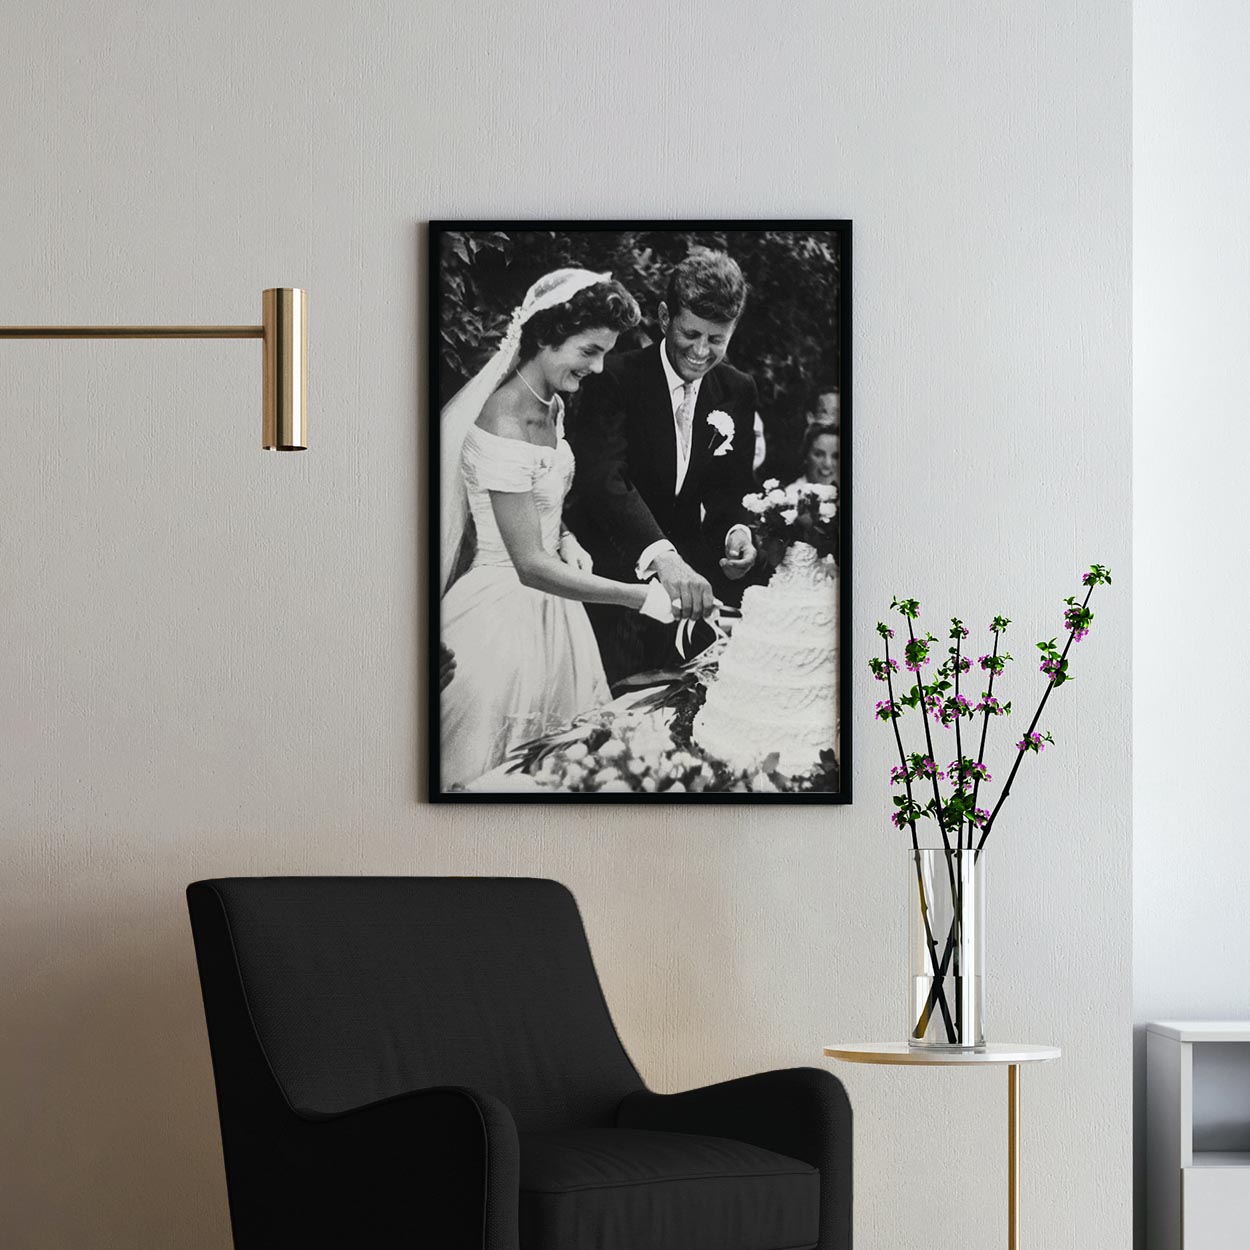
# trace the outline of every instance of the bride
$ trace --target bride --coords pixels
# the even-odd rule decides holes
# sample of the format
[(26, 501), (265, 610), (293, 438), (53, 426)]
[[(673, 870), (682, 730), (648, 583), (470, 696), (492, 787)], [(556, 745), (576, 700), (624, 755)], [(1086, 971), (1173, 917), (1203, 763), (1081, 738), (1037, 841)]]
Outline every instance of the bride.
[[(563, 502), (574, 475), (574, 456), (563, 435), (564, 395), (576, 392), (586, 375), (600, 372), (620, 333), (637, 325), (641, 316), (634, 298), (609, 275), (565, 268), (543, 276), (529, 289), (493, 359), (446, 405), (441, 415), (441, 641), (454, 655), (454, 673), (440, 696), (442, 787), (466, 784), (498, 765), (512, 747), (560, 726), (611, 699), (599, 653), (583, 602), (629, 607), (661, 621), (672, 621), (671, 604), (659, 583), (623, 583), (593, 575), (589, 557), (562, 523)], [(469, 570), (457, 576), (472, 546)]]

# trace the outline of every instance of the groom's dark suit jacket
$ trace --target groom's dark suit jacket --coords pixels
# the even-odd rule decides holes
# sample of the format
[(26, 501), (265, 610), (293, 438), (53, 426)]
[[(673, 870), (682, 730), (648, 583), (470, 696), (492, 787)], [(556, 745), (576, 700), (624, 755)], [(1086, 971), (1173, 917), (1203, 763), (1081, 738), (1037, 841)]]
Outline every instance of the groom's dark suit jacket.
[[(576, 472), (565, 515), (569, 527), (594, 559), (596, 573), (617, 580), (635, 582), (635, 567), (643, 550), (662, 537), (671, 541), (685, 560), (711, 582), (719, 599), (736, 604), (742, 588), (724, 577), (719, 565), (728, 528), (747, 519), (741, 499), (755, 489), (752, 472), (757, 391), (752, 377), (723, 362), (703, 377), (693, 417), (690, 464), (680, 492), (676, 494), (677, 448), (672, 402), (660, 356), (662, 344), (606, 358), (603, 373), (586, 379), (566, 432), (576, 457)], [(671, 647), (672, 627), (664, 628), (623, 609), (601, 608), (591, 612), (610, 681), (639, 669), (678, 661)], [(706, 418), (719, 409), (733, 421), (733, 449), (716, 456), (724, 440)]]

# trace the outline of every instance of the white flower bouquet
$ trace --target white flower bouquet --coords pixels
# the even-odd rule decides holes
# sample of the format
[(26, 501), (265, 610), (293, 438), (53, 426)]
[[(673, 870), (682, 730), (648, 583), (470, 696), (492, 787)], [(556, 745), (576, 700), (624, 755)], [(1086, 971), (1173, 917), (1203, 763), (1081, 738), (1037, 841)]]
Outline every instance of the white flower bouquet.
[(839, 552), (838, 489), (832, 484), (797, 482), (783, 489), (775, 478), (764, 482), (762, 492), (744, 496), (743, 506), (751, 515), (755, 543), (761, 560), (775, 568), (780, 565), (791, 545), (801, 542), (811, 545), (820, 557), (837, 561)]

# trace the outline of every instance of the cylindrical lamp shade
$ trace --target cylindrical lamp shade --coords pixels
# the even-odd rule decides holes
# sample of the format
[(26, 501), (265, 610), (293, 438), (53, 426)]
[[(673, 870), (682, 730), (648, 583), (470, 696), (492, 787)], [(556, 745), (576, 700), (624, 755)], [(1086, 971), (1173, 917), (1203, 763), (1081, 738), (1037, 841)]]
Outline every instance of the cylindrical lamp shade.
[(307, 292), (300, 289), (277, 288), (263, 290), (263, 448), (279, 450), (302, 450), (307, 448)]

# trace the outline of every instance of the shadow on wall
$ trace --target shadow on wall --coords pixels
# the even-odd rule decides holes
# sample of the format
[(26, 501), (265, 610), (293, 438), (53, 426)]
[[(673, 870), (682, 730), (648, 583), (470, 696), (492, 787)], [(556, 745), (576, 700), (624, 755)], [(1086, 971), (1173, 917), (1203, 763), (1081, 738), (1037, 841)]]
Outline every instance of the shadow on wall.
[[(228, 1217), (211, 1069), (189, 927), (184, 919), (93, 914), (84, 903), (52, 944), (45, 933), (23, 936), (15, 924), (10, 938), (21, 953), (13, 962), (23, 973), (0, 978), (0, 1075), (10, 1157), (2, 1164), (11, 1211), (3, 1220), (8, 1250), (74, 1250), (176, 1246), (183, 1250), (218, 1250), (229, 1243)], [(38, 955), (55, 945), (56, 959)]]

